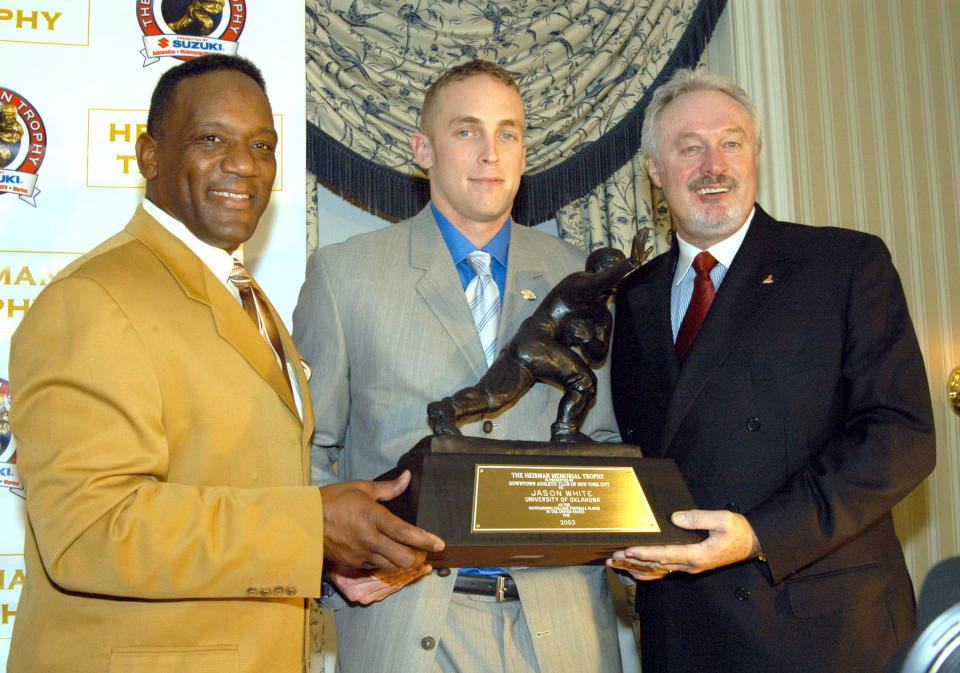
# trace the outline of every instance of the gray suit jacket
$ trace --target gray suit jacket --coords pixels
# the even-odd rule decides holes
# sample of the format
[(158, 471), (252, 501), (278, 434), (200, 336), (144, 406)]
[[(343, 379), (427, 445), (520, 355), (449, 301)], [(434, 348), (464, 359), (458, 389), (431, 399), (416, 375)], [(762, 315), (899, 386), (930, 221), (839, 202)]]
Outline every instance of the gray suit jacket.
[[(323, 483), (338, 479), (372, 478), (395, 466), (398, 457), (429, 433), (426, 404), (476, 382), (488, 366), (453, 262), (429, 207), (410, 220), (321, 249), (311, 257), (294, 317), (294, 341), (313, 370), (311, 394), (316, 423), (312, 453), (314, 482)], [(513, 570), (541, 671), (620, 671), (614, 612), (603, 566)], [(440, 639), (456, 573), (441, 578), (436, 571), (378, 603), (365, 607), (349, 606), (337, 595), (324, 603), (334, 608), (341, 669), (349, 673), (427, 673), (433, 664), (436, 648), (424, 648), (425, 638)], [(512, 223), (507, 273), (498, 341), (504, 345), (547, 292), (567, 274), (583, 269), (584, 253), (548, 235)], [(463, 434), (501, 439), (548, 440), (550, 423), (555, 419), (560, 390), (538, 384), (508, 410), (461, 426)], [(583, 429), (597, 439), (616, 439), (607, 367), (598, 372), (598, 396)], [(492, 432), (483, 433), (483, 420), (492, 420)], [(523, 290), (532, 290), (536, 299), (523, 299)]]

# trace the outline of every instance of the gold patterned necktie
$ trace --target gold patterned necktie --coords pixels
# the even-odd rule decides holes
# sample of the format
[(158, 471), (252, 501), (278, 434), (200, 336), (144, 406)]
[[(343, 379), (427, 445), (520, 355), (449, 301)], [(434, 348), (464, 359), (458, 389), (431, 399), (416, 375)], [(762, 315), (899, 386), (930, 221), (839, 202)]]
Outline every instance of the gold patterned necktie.
[(267, 306), (266, 300), (262, 292), (245, 268), (238, 260), (234, 259), (234, 263), (229, 278), (237, 289), (244, 309), (258, 329), (260, 333), (271, 347), (278, 359), (280, 367), (289, 384), (289, 378), (287, 374), (283, 349), (276, 324)]

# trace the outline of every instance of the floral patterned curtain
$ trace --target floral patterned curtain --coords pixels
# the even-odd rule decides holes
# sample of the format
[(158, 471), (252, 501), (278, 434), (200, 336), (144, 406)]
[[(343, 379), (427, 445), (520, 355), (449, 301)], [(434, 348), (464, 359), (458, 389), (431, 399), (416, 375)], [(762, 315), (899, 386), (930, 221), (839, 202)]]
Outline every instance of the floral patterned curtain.
[(528, 166), (512, 213), (519, 222), (536, 223), (556, 215), (562, 238), (589, 249), (612, 243), (626, 249), (638, 227), (651, 227), (658, 250), (665, 249), (669, 218), (664, 207), (655, 203), (638, 150), (643, 113), (653, 89), (675, 69), (696, 64), (726, 0), (515, 0), (495, 3), (488, 0), (306, 0), (308, 169), (325, 186), (392, 220), (414, 215), (429, 199), (428, 183), (413, 158), (408, 139), (418, 126), (419, 111), (427, 86), (446, 68), (474, 57), (495, 61), (515, 75), (527, 106)]

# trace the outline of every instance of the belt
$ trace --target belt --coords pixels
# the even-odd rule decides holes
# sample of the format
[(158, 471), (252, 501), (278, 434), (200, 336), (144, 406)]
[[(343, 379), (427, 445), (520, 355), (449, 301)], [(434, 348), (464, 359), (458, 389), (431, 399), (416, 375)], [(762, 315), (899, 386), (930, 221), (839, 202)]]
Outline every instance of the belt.
[(495, 597), (497, 602), (519, 600), (519, 594), (515, 581), (508, 575), (489, 576), (458, 574), (454, 586), (454, 591), (460, 593), (489, 596)]

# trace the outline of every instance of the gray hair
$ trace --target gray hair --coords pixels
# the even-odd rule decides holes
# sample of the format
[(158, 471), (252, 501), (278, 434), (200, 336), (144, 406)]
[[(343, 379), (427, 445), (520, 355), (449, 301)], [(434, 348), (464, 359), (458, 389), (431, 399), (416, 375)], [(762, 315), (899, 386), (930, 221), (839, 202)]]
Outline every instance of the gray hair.
[(756, 104), (752, 101), (743, 89), (724, 76), (709, 71), (702, 67), (695, 69), (685, 68), (676, 70), (667, 82), (662, 85), (655, 91), (651, 101), (646, 110), (641, 133), (641, 151), (644, 156), (652, 159), (659, 165), (660, 122), (665, 108), (678, 97), (684, 94), (697, 91), (716, 91), (726, 94), (742, 105), (749, 114), (753, 127), (755, 150), (759, 151), (762, 146), (762, 124)]

